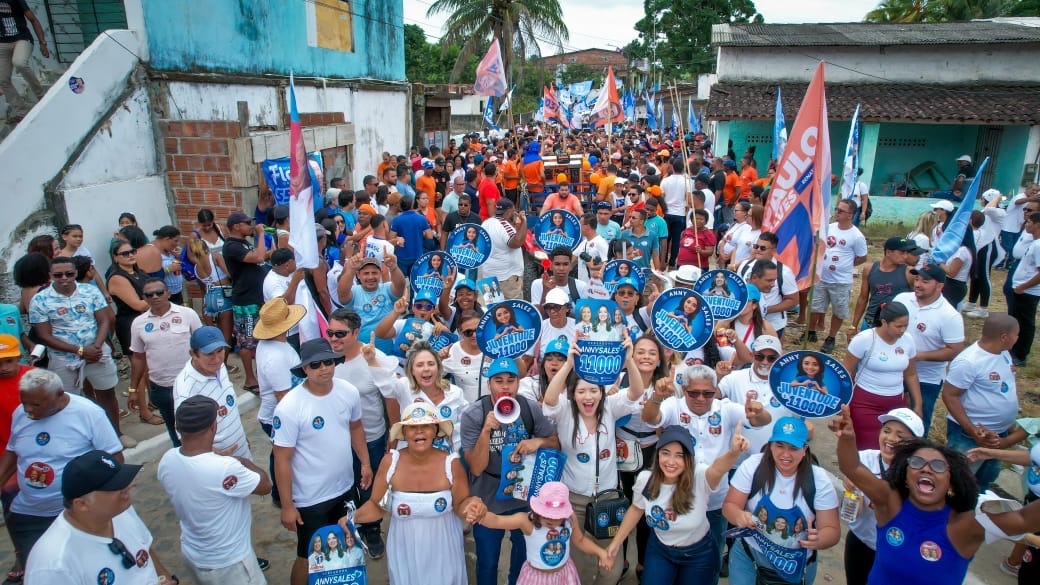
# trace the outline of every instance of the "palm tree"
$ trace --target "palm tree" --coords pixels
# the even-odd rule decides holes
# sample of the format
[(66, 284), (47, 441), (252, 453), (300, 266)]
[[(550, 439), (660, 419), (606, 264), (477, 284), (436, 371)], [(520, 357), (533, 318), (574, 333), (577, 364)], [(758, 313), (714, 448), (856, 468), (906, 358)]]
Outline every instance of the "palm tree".
[(1036, 16), (1040, 10), (1040, 2), (1036, 0), (883, 0), (877, 7), (866, 15), (865, 22), (888, 22), (899, 23), (964, 21), (1005, 16)]
[(927, 8), (929, 4), (933, 4), (935, 0), (883, 0), (877, 7), (866, 15), (864, 21), (871, 22), (908, 23), (926, 21)]
[(461, 45), (461, 50), (450, 77), (452, 84), (459, 78), (469, 58), (478, 53), (494, 36), (500, 40), (505, 71), (509, 80), (514, 55), (523, 61), (527, 55), (540, 56), (539, 40), (562, 51), (563, 43), (569, 39), (568, 28), (563, 20), (559, 0), (436, 0), (427, 11), (428, 17), (444, 13), (448, 14), (441, 46)]

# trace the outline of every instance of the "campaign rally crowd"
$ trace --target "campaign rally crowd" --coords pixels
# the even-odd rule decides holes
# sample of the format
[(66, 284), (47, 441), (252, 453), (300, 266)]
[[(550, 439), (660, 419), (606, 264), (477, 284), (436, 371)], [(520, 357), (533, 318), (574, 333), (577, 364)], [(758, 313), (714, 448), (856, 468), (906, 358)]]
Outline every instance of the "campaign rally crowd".
[[(539, 123), (383, 158), (355, 191), (336, 178), (314, 184), (319, 200), (305, 236), (317, 241), (317, 268), (298, 268), (290, 207), (263, 193), (256, 208), (220, 217), (202, 208), (190, 234), (172, 226), (139, 226), (131, 209), (120, 215), (108, 250), (88, 252), (80, 224), (34, 238), (13, 271), (21, 302), (0, 307), (0, 473), (6, 526), (18, 557), (8, 580), (46, 584), (264, 584), (269, 561), (258, 557), (251, 542), (252, 494), (271, 495), (273, 513), (297, 541), (290, 583), (303, 585), (310, 574), (384, 558), (394, 585), (469, 583), (464, 542), (474, 540), (476, 584), (492, 585), (508, 564), (508, 583), (616, 584), (626, 573), (648, 583), (814, 583), (818, 562), (845, 534), (844, 563), (848, 584), (962, 583), (975, 552), (995, 537), (1017, 540), (1002, 568), (1026, 585), (1040, 579), (1040, 445), (1025, 450), (1015, 370), (1030, 360), (1040, 288), (1040, 188), (1005, 195), (988, 189), (975, 201), (940, 200), (918, 218), (914, 231), (885, 239), (881, 259), (868, 261), (868, 242), (857, 226), (869, 220), (872, 205), (865, 184), (837, 199), (820, 256), (820, 277), (806, 290), (775, 254), (781, 238), (763, 225), (777, 163), (711, 143), (703, 134), (669, 136), (634, 126), (563, 133)], [(136, 442), (119, 429), (127, 415), (166, 429), (170, 444), (156, 471), (180, 524), (180, 553), (190, 575), (173, 576), (132, 504), (131, 486), (141, 467), (122, 460)], [(721, 267), (737, 277), (747, 303), (731, 318), (715, 319), (703, 345), (688, 352), (667, 349), (651, 309), (657, 299)], [(854, 391), (828, 419), (805, 420), (780, 401), (769, 372), (786, 353), (807, 347), (791, 385), (834, 396), (821, 371), (839, 348)], [(619, 327), (621, 374), (610, 384), (593, 384), (575, 373), (583, 341), (597, 339), (601, 327)], [(512, 299), (529, 302), (541, 326), (519, 355), (488, 355), (480, 338), (489, 319), (501, 336), (519, 332)], [(563, 471), (526, 498), (509, 496), (525, 462), (560, 451)], [(928, 256), (960, 204), (977, 205), (957, 252), (940, 264)], [(1025, 504), (984, 495), (1005, 462), (1021, 465), (1028, 489)], [(568, 215), (578, 221), (576, 246), (539, 247), (532, 232), (543, 214), (561, 231)], [(813, 438), (836, 435), (840, 479), (816, 464)], [(991, 270), (1007, 270), (1007, 314), (992, 310)], [(579, 300), (613, 300), (616, 314), (575, 311)], [(260, 396), (255, 420), (239, 411), (243, 391)], [(931, 429), (937, 401), (946, 406), (945, 436)], [(981, 319), (981, 337), (967, 345), (964, 318)], [(246, 429), (258, 423), (272, 444), (249, 444)], [(670, 317), (691, 333), (693, 308)], [(130, 363), (125, 401), (119, 384), (123, 359)], [(484, 254), (480, 268), (465, 268), (461, 258)], [(338, 523), (347, 530), (323, 538), (317, 531)], [(958, 168), (969, 180), (974, 173), (967, 155)]]

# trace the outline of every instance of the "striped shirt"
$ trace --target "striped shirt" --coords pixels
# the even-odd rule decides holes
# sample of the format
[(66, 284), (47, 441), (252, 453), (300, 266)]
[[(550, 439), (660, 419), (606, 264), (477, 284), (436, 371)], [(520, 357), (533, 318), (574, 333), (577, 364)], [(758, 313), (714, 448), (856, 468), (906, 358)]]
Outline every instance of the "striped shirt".
[(225, 365), (221, 365), (216, 377), (207, 377), (197, 371), (190, 360), (177, 377), (173, 386), (174, 409), (191, 396), (202, 395), (213, 399), (219, 404), (216, 434), (214, 440), (214, 449), (222, 451), (237, 445), (232, 455), (252, 460), (237, 404), (239, 404)]

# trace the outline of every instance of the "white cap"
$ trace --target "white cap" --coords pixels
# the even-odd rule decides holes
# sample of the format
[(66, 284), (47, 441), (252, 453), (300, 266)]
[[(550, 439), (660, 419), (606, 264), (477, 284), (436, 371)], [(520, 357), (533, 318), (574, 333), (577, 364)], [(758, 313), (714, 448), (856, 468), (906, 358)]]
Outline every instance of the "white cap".
[(675, 282), (686, 285), (694, 285), (700, 277), (702, 273), (701, 269), (693, 265), (682, 265), (676, 270), (667, 272), (667, 276)]
[(623, 185), (627, 184), (627, 178), (617, 177), (614, 182), (615, 185)]
[(570, 299), (567, 292), (559, 288), (555, 288), (546, 293), (545, 304), (566, 305), (570, 305)]
[(995, 198), (1000, 198), (1001, 194), (999, 190), (991, 188), (983, 192), (982, 196), (983, 200), (987, 202), (987, 203), (991, 201)]
[(777, 337), (768, 335), (757, 336), (752, 345), (752, 351), (757, 351), (769, 349), (777, 352), (778, 355), (783, 353), (782, 350), (782, 346), (780, 341)]
[(941, 200), (931, 204), (930, 207), (934, 209), (941, 209), (952, 213), (955, 209), (952, 203), (948, 200)]
[(960, 161), (971, 163), (973, 158), (969, 155), (965, 154), (966, 155), (962, 155), (956, 159), (956, 162), (962, 162)]
[(881, 424), (891, 421), (896, 421), (905, 425), (915, 436), (920, 438), (924, 436), (924, 425), (920, 418), (913, 410), (903, 407), (892, 410), (885, 414), (879, 415), (878, 419)]

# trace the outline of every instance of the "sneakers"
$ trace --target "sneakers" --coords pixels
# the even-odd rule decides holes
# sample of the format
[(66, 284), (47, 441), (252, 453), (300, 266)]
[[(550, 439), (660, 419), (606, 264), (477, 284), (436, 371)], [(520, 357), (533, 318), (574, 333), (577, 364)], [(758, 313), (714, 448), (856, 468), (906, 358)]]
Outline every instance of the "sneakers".
[(1002, 559), (1000, 566), (1000, 570), (1004, 573), (1014, 577), (1018, 577), (1021, 565), (1013, 565), (1009, 563), (1006, 557)]
[(817, 333), (811, 330), (806, 333), (808, 342), (814, 343), (818, 341)]
[(262, 572), (267, 571), (271, 563), (266, 559), (260, 557), (256, 557), (256, 562), (257, 560), (258, 565)]
[(377, 525), (372, 527), (367, 527), (359, 531), (362, 539), (369, 553), (370, 557), (374, 560), (382, 559), (385, 554), (385, 545)]
[(964, 301), (961, 305), (961, 312), (965, 312), (974, 311), (977, 307), (976, 303)]
[(823, 343), (820, 349), (822, 353), (828, 354), (832, 353), (835, 347), (836, 341), (835, 337), (827, 337)]
[(138, 441), (129, 435), (121, 434), (119, 437), (121, 443), (125, 449), (130, 449), (135, 447), (138, 445)]
[(989, 312), (987, 308), (981, 307), (971, 310), (965, 311), (964, 314), (966, 317), (973, 318), (986, 318), (989, 316)]

